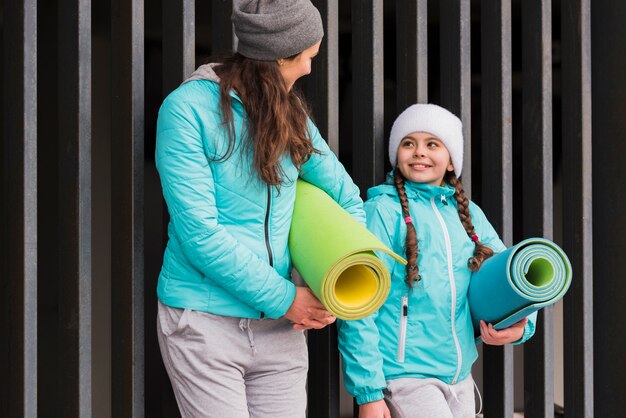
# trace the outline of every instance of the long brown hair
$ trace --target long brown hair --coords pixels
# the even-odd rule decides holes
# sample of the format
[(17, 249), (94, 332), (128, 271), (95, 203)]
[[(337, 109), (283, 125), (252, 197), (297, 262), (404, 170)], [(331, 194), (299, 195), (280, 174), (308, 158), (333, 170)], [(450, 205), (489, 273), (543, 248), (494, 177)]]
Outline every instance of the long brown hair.
[[(465, 193), (461, 182), (453, 172), (447, 172), (443, 180), (455, 188), (454, 197), (457, 203), (457, 208), (460, 220), (469, 238), (473, 240), (475, 245), (473, 256), (468, 259), (468, 268), (473, 272), (477, 271), (485, 260), (493, 255), (493, 250), (481, 242), (476, 235), (469, 208), (469, 200)], [(414, 220), (410, 220), (407, 224), (407, 232), (405, 242), (405, 248), (407, 263), (405, 281), (408, 286), (412, 288), (415, 282), (420, 280), (417, 263), (418, 249), (418, 243), (415, 228), (413, 224)], [(405, 178), (397, 167), (394, 170), (394, 184), (398, 192), (403, 215), (405, 219), (411, 216), (409, 210), (408, 200), (406, 196), (405, 183)]]
[(226, 152), (216, 161), (225, 160), (232, 155), (235, 145), (235, 131), (232, 108), (231, 90), (236, 90), (243, 104), (247, 118), (245, 137), (245, 148), (253, 150), (253, 167), (263, 182), (269, 185), (278, 186), (283, 182), (285, 173), (280, 163), (282, 155), (288, 152), (294, 165), (299, 169), (315, 153), (320, 153), (313, 146), (307, 124), (309, 112), (304, 98), (294, 90), (289, 91), (275, 61), (261, 61), (250, 59), (236, 53), (214, 69), (220, 80), (220, 106), (223, 120), (228, 132), (228, 146)]

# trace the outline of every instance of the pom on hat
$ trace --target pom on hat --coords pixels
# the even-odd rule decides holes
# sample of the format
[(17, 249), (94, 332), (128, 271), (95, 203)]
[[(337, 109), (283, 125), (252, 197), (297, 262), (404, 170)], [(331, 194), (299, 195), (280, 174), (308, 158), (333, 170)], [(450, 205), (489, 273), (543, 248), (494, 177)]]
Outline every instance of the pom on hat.
[(427, 132), (439, 138), (444, 144), (449, 152), (456, 176), (460, 178), (463, 164), (463, 140), (462, 123), (459, 118), (447, 110), (435, 104), (414, 104), (403, 111), (396, 119), (392, 127), (389, 140), (389, 157), (392, 167), (395, 167), (397, 162), (397, 151), (401, 140), (407, 135), (414, 132)]
[(289, 57), (298, 54), (321, 40), (324, 34), (321, 16), (316, 7), (308, 0), (233, 0), (233, 12), (231, 18), (238, 41), (237, 52), (248, 58), (266, 61), (271, 61)]

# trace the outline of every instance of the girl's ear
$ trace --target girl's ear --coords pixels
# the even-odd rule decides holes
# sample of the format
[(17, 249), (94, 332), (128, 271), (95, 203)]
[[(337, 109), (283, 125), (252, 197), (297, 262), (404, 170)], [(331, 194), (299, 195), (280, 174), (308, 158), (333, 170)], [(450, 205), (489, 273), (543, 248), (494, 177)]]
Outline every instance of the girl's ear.
[(454, 167), (451, 161), (450, 161), (447, 167), (447, 171), (450, 172), (454, 171)]

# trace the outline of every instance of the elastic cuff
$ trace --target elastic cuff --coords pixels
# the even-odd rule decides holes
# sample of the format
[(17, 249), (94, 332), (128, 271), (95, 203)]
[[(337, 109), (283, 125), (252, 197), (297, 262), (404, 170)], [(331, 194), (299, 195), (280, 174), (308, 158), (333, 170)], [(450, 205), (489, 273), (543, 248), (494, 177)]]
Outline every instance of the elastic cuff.
[(534, 323), (529, 320), (525, 326), (524, 328), (524, 332), (521, 338), (517, 341), (512, 343), (512, 345), (519, 345), (525, 342), (529, 339), (534, 335), (535, 329)]
[(287, 280), (286, 286), (287, 284), (286, 294), (282, 301), (279, 304), (276, 309), (269, 312), (265, 312), (265, 316), (272, 319), (276, 319), (284, 316), (291, 306), (295, 298), (296, 292), (296, 286), (291, 282)]
[(365, 403), (372, 402), (384, 399), (384, 396), (382, 390), (372, 392), (365, 394), (357, 396), (356, 399), (357, 404), (360, 405)]

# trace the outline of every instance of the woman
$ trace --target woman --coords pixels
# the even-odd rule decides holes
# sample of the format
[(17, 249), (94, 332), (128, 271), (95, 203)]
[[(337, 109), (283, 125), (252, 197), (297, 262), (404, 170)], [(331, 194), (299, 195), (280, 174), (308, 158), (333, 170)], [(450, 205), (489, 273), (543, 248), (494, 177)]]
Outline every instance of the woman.
[(190, 78), (166, 98), (158, 114), (156, 161), (170, 215), (169, 238), (158, 283), (159, 308), (157, 326), (162, 355), (183, 417), (305, 417), (307, 352), (303, 330), (323, 327), (336, 320), (306, 287), (296, 287), (290, 280), (291, 263), (287, 244), (298, 176), (321, 188), (358, 219), (364, 221), (363, 205), (356, 187), (308, 117), (304, 100), (291, 89), (296, 80), (311, 71), (311, 60), (317, 54), (324, 31), (318, 10), (307, 0), (234, 2), (232, 19), (239, 42), (237, 53), (222, 63), (202, 65)]

